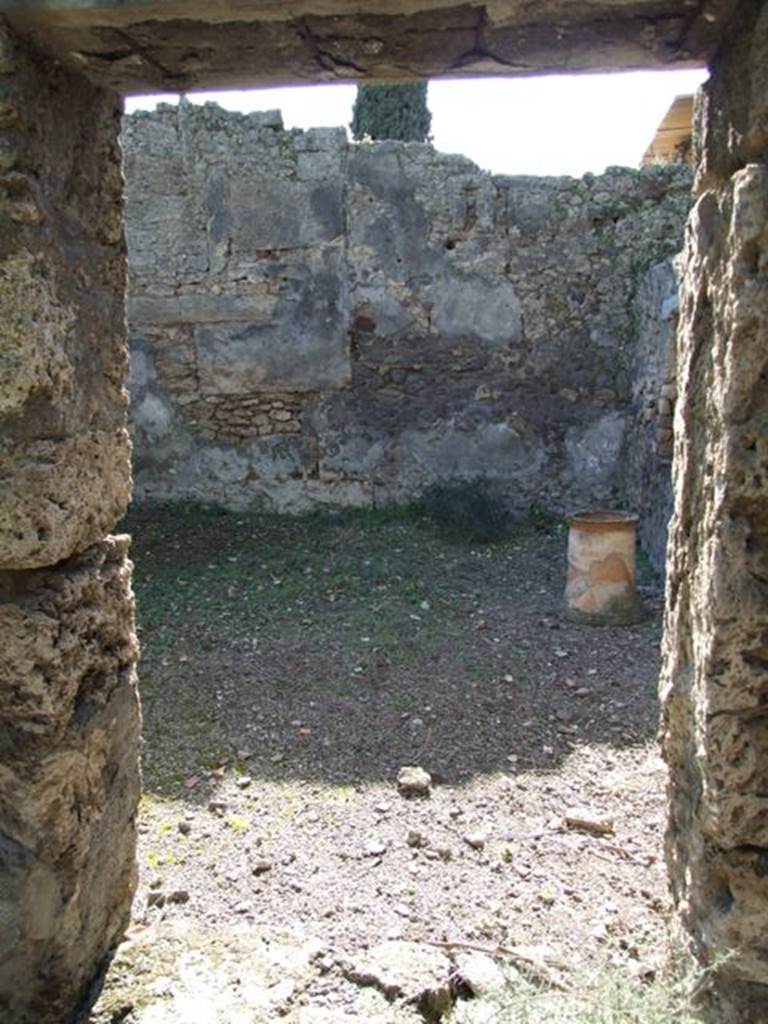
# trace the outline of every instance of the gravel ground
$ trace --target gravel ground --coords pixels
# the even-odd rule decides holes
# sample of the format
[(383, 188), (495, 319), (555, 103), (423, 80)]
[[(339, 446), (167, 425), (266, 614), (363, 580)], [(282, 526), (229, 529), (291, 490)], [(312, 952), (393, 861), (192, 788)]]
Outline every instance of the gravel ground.
[[(144, 794), (140, 819), (140, 884), (130, 937), (109, 972), (91, 1024), (188, 1024), (286, 1019), (311, 1024), (365, 1020), (422, 1020), (424, 1012), (351, 968), (383, 942), (453, 957), (463, 946), (533, 948), (536, 962), (600, 967), (651, 977), (666, 959), (667, 898), (662, 856), (664, 770), (655, 746), (661, 592), (650, 575), (642, 580), (648, 621), (631, 627), (601, 628), (570, 624), (561, 616), (566, 534), (552, 524), (523, 523), (504, 542), (476, 547), (443, 538), (429, 524), (403, 514), (372, 513), (290, 519), (174, 507), (134, 512), (125, 527), (134, 535), (144, 717)], [(397, 774), (403, 765), (421, 765), (433, 778), (428, 797), (406, 798), (397, 790)], [(241, 1002), (243, 972), (269, 1002)], [(207, 996), (189, 988), (208, 975)], [(232, 1005), (214, 1001), (232, 989)]]

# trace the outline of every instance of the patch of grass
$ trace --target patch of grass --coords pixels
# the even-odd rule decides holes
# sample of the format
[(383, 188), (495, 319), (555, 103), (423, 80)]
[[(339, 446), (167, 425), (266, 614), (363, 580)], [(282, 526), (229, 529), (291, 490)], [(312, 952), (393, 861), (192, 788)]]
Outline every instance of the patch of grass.
[(482, 1008), (473, 1000), (459, 1004), (450, 1019), (453, 1024), (471, 1024), (481, 1020), (488, 1024), (586, 1024), (702, 1024), (704, 1019), (696, 1004), (696, 997), (714, 969), (706, 971), (692, 965), (673, 964), (668, 969), (649, 979), (634, 977), (620, 968), (601, 967), (565, 975), (567, 990), (535, 983), (513, 968), (506, 969), (507, 985), (504, 990), (485, 997)]
[(485, 478), (478, 477), (471, 480), (457, 480), (436, 483), (425, 491), (419, 503), (422, 513), (449, 537), (468, 542), (483, 544), (501, 540), (508, 534), (510, 523), (510, 515), (505, 503)]
[(243, 815), (231, 814), (226, 817), (226, 826), (235, 832), (240, 833), (247, 832), (251, 826), (251, 820)]
[(564, 531), (566, 527), (563, 517), (556, 514), (550, 510), (535, 502), (528, 505), (527, 514), (527, 524), (536, 532), (549, 535), (553, 535)]
[(178, 814), (180, 809), (179, 801), (145, 790), (143, 790), (140, 800), (140, 811), (142, 815), (153, 814)]
[(204, 751), (199, 758), (199, 768), (206, 771), (213, 771), (226, 766), (231, 756), (232, 752), (226, 745), (222, 744)]
[(392, 537), (414, 513), (410, 508), (379, 509), (294, 517), (280, 517), (250, 512), (239, 514), (198, 506), (166, 505), (150, 511), (138, 510), (123, 525), (137, 534), (135, 584), (139, 622), (146, 630), (199, 621), (204, 627), (196, 641), (202, 647), (211, 646), (205, 630), (219, 622), (227, 628), (249, 622), (271, 620), (321, 602), (363, 594), (375, 583), (386, 583), (393, 573)]
[(355, 509), (347, 509), (335, 511), (319, 510), (297, 518), (309, 520), (312, 524), (333, 525), (342, 522), (347, 525), (352, 525), (367, 530), (376, 530), (393, 523), (409, 523), (417, 521), (421, 514), (418, 502), (409, 504), (393, 505)]
[(327, 787), (324, 792), (325, 799), (331, 803), (342, 804), (347, 804), (353, 799), (355, 791), (353, 786), (348, 784), (344, 785), (332, 785)]
[[(179, 505), (138, 511), (124, 524), (135, 532), (137, 615), (143, 643), (143, 676), (147, 697), (154, 697), (154, 672), (187, 659), (188, 652), (181, 650), (182, 638), (194, 628), (194, 653), (217, 649), (221, 634), (254, 636), (254, 627), (335, 613), (341, 630), (369, 634), (375, 621), (399, 634), (403, 612), (420, 614), (419, 604), (428, 600), (433, 619), (441, 598), (447, 609), (455, 582), (446, 572), (432, 581), (430, 594), (422, 577), (424, 568), (413, 560), (414, 509), (410, 506), (298, 517), (279, 517), (252, 512), (237, 514), (203, 507)], [(425, 538), (425, 559), (432, 540)]]
[(171, 850), (166, 850), (161, 853), (154, 850), (149, 850), (146, 856), (146, 864), (153, 870), (158, 870), (164, 867), (173, 867), (180, 861), (175, 851)]

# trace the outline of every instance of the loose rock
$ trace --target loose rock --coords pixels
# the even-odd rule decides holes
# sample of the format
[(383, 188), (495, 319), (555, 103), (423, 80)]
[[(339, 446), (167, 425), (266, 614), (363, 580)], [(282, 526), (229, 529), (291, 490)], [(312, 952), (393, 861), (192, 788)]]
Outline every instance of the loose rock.
[(484, 832), (478, 831), (467, 833), (463, 836), (464, 842), (472, 848), (478, 850), (482, 850), (487, 841), (487, 836)]
[(392, 940), (381, 943), (344, 968), (344, 974), (350, 980), (358, 984), (375, 986), (390, 1000), (400, 998), (416, 1006), (421, 1014), (429, 1021), (438, 1021), (450, 1009), (452, 1002), (450, 979), (451, 964), (447, 957), (438, 950), (407, 941)]
[(407, 845), (413, 848), (422, 848), (428, 844), (427, 838), (418, 830), (412, 829), (408, 831), (406, 839)]
[(168, 903), (183, 904), (189, 902), (190, 896), (189, 892), (183, 888), (178, 890), (175, 890), (169, 893), (166, 898)]
[(459, 953), (456, 957), (456, 969), (455, 976), (475, 997), (500, 996), (504, 991), (508, 983), (506, 974), (499, 964), (491, 957), (479, 952)]
[(584, 831), (599, 835), (604, 834), (612, 834), (614, 830), (614, 821), (610, 818), (584, 807), (574, 807), (565, 812), (564, 822), (569, 829)]
[(419, 766), (405, 766), (400, 769), (397, 778), (397, 785), (399, 793), (406, 798), (419, 797), (428, 797), (431, 792), (432, 779), (430, 774)]

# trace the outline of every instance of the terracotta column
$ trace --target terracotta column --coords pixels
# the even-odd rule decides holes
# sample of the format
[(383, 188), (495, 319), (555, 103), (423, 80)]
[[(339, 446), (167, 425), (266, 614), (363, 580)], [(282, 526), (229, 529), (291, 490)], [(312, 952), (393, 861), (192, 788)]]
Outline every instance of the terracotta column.
[(670, 768), (668, 858), (673, 893), (682, 920), (703, 962), (713, 963), (733, 948), (735, 954), (714, 977), (712, 1020), (756, 1024), (768, 1018), (768, 164), (768, 4), (749, 0), (736, 11), (712, 67), (712, 77), (698, 109), (696, 199), (687, 230), (678, 349), (680, 399), (676, 410), (674, 466), (675, 507), (668, 550), (667, 608), (662, 685), (664, 750)]
[(0, 23), (0, 1020), (6, 1024), (66, 1024), (127, 922), (134, 887), (135, 817), (139, 787), (137, 760), (139, 716), (135, 682), (136, 647), (127, 539), (106, 536), (124, 510), (130, 491), (129, 444), (125, 428), (127, 359), (124, 317), (125, 255), (122, 233), (119, 100), (23, 50)]

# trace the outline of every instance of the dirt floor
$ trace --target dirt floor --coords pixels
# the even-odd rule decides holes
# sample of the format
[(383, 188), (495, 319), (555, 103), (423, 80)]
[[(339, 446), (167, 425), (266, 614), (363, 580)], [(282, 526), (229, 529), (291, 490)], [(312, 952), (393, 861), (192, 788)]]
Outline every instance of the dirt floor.
[[(649, 572), (640, 577), (649, 619), (637, 627), (603, 628), (569, 624), (561, 615), (566, 539), (564, 529), (538, 519), (520, 524), (505, 541), (482, 547), (443, 538), (431, 524), (404, 514), (366, 513), (291, 519), (177, 507), (134, 512), (125, 527), (134, 534), (144, 725), (144, 794), (140, 818), (140, 884), (133, 925), (89, 1020), (94, 1024), (248, 1024), (279, 1019), (309, 1024), (367, 1021), (475, 1020), (448, 1005), (482, 986), (460, 976), (461, 958), (480, 950), (514, 947), (523, 968), (543, 972), (556, 990), (563, 972), (594, 966), (640, 978), (654, 976), (666, 957), (667, 898), (662, 853), (664, 771), (655, 746), (662, 591)], [(397, 773), (406, 765), (421, 765), (433, 778), (429, 797), (408, 798), (398, 793)], [(452, 979), (447, 1003), (424, 995), (445, 966)]]

